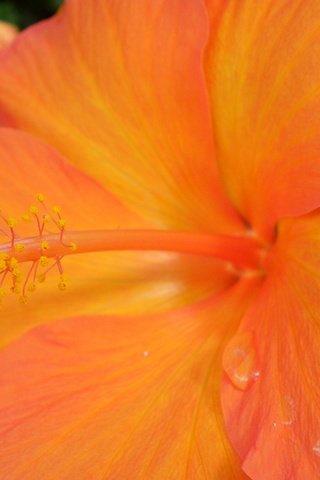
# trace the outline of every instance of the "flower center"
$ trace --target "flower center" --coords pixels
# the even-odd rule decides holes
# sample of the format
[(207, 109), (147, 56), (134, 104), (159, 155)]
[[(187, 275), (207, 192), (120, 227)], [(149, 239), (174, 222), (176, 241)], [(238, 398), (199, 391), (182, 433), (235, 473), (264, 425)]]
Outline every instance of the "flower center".
[[(2, 217), (6, 224), (8, 231), (2, 230), (2, 234), (7, 235), (8, 241), (0, 245), (0, 297), (4, 297), (5, 291), (4, 286), (7, 278), (11, 277), (12, 284), (10, 289), (15, 293), (19, 293), (21, 303), (27, 303), (27, 292), (33, 292), (36, 288), (35, 280), (44, 281), (47, 273), (55, 267), (59, 271), (60, 280), (57, 286), (63, 291), (66, 287), (66, 283), (61, 262), (62, 258), (66, 255), (78, 254), (90, 252), (98, 252), (128, 250), (137, 251), (164, 251), (216, 258), (226, 262), (234, 272), (249, 274), (263, 274), (262, 262), (264, 255), (264, 247), (256, 238), (248, 236), (236, 236), (161, 230), (112, 230), (66, 231), (66, 222), (61, 216), (61, 208), (56, 206), (49, 211), (44, 202), (43, 194), (38, 194), (37, 199), (43, 209), (43, 213), (39, 214), (39, 207), (31, 206), (28, 213), (21, 218), (25, 221), (35, 221), (37, 228), (37, 235), (27, 237), (20, 237), (16, 234), (15, 229), (17, 223), (16, 219)], [(24, 277), (21, 272), (20, 265), (31, 261), (31, 265)], [(58, 231), (55, 233), (47, 232), (47, 225), (50, 221)], [(39, 276), (38, 267), (47, 267)]]

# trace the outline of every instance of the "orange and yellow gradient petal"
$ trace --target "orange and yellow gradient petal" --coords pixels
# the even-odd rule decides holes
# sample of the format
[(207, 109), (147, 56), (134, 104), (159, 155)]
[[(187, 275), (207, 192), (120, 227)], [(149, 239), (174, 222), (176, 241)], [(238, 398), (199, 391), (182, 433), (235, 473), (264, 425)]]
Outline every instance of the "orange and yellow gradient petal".
[[(203, 230), (228, 233), (242, 229), (243, 225), (221, 188), (215, 156), (209, 104), (203, 66), (203, 55), (209, 32), (206, 11), (201, 1), (167, 0), (127, 0), (123, 2), (98, 0), (67, 0), (57, 16), (22, 33), (8, 53), (2, 55), (0, 65), (0, 104), (4, 114), (11, 118), (12, 125), (35, 133), (57, 148), (71, 162), (97, 179), (125, 203), (160, 227)], [(169, 223), (163, 224), (163, 215)]]
[(320, 3), (316, 0), (276, 0), (263, 0), (258, 3), (254, 0), (219, 2), (206, 0), (211, 19), (211, 35), (206, 54), (206, 73), (210, 95), (218, 162), (226, 187), (234, 205), (261, 235), (271, 238), (276, 221), (283, 216), (305, 214), (320, 205), (319, 187), (320, 169), (319, 155), (320, 143), (320, 98), (319, 79), (320, 32), (318, 22), (320, 14)]
[[(320, 368), (318, 359), (320, 348), (320, 302), (319, 298), (320, 278), (320, 231), (319, 212), (317, 211), (304, 217), (281, 221), (279, 229), (279, 236), (273, 255), (269, 262), (269, 276), (257, 299), (244, 317), (236, 336), (226, 349), (225, 362), (226, 372), (222, 386), (222, 399), (227, 429), (232, 443), (243, 460), (244, 471), (254, 480), (297, 480), (318, 478), (320, 466), (320, 388), (319, 384)], [(260, 374), (258, 380), (242, 389), (238, 381), (244, 378), (252, 368)], [(243, 342), (250, 337), (252, 342)]]
[(208, 478), (220, 478), (226, 480), (244, 480), (248, 478), (240, 470), (238, 461), (224, 432), (219, 395), (219, 386), (221, 375), (221, 356), (225, 343), (236, 328), (251, 299), (256, 295), (260, 281), (252, 279), (240, 283), (214, 298), (162, 315), (146, 315), (129, 318), (121, 317), (93, 316), (70, 318), (37, 327), (9, 346), (0, 356), (1, 369), (5, 386), (0, 399), (1, 418), (0, 427), (2, 443), (0, 458), (2, 475), (10, 480), (27, 479), (67, 480), (71, 478), (103, 480), (134, 479), (172, 480)]

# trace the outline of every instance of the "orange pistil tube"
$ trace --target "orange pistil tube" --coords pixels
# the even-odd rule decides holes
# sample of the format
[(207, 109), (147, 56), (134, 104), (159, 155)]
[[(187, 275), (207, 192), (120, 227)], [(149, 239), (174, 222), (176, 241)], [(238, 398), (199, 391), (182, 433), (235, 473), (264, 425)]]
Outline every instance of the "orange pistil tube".
[(246, 237), (186, 232), (157, 230), (98, 230), (96, 231), (69, 231), (63, 233), (63, 243), (61, 239), (61, 234), (52, 234), (23, 238), (19, 238), (19, 244), (25, 245), (21, 251), (16, 251), (9, 242), (0, 245), (0, 253), (6, 253), (15, 258), (20, 262), (34, 261), (38, 260), (41, 254), (41, 244), (46, 241), (49, 249), (45, 252), (47, 257), (59, 257), (76, 253), (129, 250), (136, 251), (164, 251), (210, 257), (230, 262), (237, 268), (259, 268), (261, 247), (255, 239)]

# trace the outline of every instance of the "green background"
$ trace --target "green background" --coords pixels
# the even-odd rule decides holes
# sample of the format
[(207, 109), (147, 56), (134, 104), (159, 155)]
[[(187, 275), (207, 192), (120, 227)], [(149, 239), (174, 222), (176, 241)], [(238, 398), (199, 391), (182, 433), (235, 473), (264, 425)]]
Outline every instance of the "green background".
[(55, 13), (61, 4), (63, 0), (0, 0), (0, 19), (15, 24), (21, 29), (26, 27), (31, 24), (48, 17)]

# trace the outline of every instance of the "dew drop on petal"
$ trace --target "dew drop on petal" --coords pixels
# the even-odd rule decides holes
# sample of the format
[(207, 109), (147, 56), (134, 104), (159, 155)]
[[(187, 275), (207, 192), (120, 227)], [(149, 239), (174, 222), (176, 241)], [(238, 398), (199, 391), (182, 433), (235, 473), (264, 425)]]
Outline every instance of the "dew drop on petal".
[[(296, 409), (295, 401), (292, 397), (288, 395), (284, 395), (278, 402), (278, 408), (272, 425), (274, 428), (281, 427), (290, 427), (295, 421), (297, 416)], [(320, 444), (319, 447), (320, 449)]]
[(144, 357), (148, 357), (150, 354), (150, 352), (148, 351), (144, 351), (143, 354)]
[(320, 438), (313, 447), (312, 449), (314, 454), (315, 454), (315, 455), (320, 457)]
[(288, 426), (292, 425), (295, 420), (296, 415), (295, 410), (295, 404), (293, 398), (289, 396), (286, 396), (283, 401), (282, 406), (282, 418), (281, 423), (284, 425)]
[(257, 353), (254, 344), (254, 337), (252, 332), (241, 332), (243, 333), (238, 333), (230, 340), (225, 349), (222, 361), (224, 370), (233, 386), (243, 391), (249, 389), (260, 376), (260, 372), (258, 368), (258, 364)]

